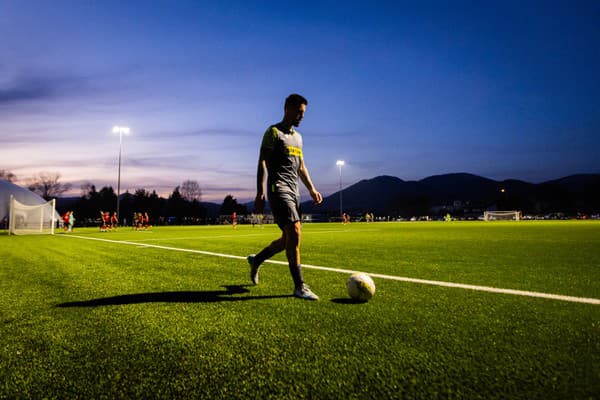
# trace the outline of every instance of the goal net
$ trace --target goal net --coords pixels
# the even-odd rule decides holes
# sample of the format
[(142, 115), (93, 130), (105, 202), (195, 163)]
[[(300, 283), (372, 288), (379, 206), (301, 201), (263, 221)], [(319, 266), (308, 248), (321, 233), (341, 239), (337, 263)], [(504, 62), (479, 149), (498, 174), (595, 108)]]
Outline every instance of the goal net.
[(11, 195), (9, 210), (9, 234), (21, 235), (32, 234), (53, 234), (56, 222), (55, 211), (55, 199), (39, 205), (26, 205), (20, 202)]
[(505, 220), (515, 220), (517, 221), (521, 219), (521, 211), (484, 211), (484, 221)]

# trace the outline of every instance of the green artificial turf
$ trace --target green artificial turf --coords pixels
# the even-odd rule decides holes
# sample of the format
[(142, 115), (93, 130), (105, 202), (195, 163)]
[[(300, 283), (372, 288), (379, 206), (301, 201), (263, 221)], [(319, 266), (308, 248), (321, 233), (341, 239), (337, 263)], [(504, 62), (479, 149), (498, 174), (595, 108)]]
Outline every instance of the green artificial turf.
[[(305, 280), (322, 299), (314, 303), (292, 298), (292, 283), (286, 266), (266, 264), (261, 268), (261, 285), (251, 287), (245, 260), (178, 251), (154, 246), (207, 251), (238, 256), (254, 253), (279, 235), (277, 227), (218, 227), (159, 227), (139, 232), (126, 229), (101, 234), (97, 229), (76, 229), (74, 233), (49, 236), (0, 236), (0, 398), (316, 398), (460, 398), (587, 399), (600, 397), (600, 305), (577, 303), (376, 279), (377, 291), (370, 303), (358, 304), (348, 301), (345, 285), (348, 274), (304, 268)], [(400, 223), (304, 224), (302, 260), (307, 264), (390, 275), (600, 299), (600, 222), (523, 222), (489, 223)], [(107, 238), (110, 242), (75, 238)], [(282, 253), (273, 259), (286, 260)]]

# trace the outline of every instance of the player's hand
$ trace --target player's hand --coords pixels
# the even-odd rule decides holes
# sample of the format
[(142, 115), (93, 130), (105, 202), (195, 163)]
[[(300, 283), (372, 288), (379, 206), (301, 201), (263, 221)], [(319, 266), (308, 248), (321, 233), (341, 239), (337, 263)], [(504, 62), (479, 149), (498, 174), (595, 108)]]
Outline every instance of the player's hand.
[(264, 212), (265, 202), (265, 198), (264, 194), (260, 195), (257, 195), (255, 199), (254, 206), (254, 212), (258, 214), (263, 214)]
[(321, 194), (318, 191), (314, 190), (310, 192), (310, 194), (316, 204), (321, 204), (323, 199)]

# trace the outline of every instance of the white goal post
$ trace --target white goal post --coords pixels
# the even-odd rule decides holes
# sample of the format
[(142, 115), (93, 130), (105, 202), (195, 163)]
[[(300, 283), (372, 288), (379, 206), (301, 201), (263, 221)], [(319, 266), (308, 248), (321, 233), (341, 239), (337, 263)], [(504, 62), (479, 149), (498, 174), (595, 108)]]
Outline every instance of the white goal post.
[(505, 220), (514, 220), (519, 221), (521, 218), (521, 211), (484, 211), (484, 221)]
[(9, 234), (19, 235), (34, 234), (54, 234), (54, 228), (56, 224), (55, 203), (55, 199), (39, 205), (26, 205), (18, 201), (11, 194), (9, 209)]

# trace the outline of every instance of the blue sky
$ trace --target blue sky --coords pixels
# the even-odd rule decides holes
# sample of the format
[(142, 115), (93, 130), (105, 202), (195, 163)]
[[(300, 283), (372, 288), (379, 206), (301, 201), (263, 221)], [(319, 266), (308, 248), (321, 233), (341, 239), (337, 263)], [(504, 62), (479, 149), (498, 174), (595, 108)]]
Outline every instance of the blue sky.
[(595, 1), (531, 2), (370, 2), (363, 4), (322, 1), (289, 2), (113, 1), (58, 1), (0, 0), (0, 169), (10, 170), (23, 180), (39, 171), (60, 172), (64, 182), (72, 183), (76, 195), (82, 182), (116, 186), (119, 139), (111, 132), (113, 125), (128, 125), (132, 132), (123, 141), (122, 190), (153, 189), (165, 196), (186, 179), (198, 180), (205, 200), (219, 202), (229, 193), (241, 200), (253, 199), (258, 148), (266, 126), (281, 120), (284, 97), (293, 92), (302, 93), (310, 102), (299, 131), (303, 133), (306, 161), (316, 186), (325, 196), (336, 191), (340, 182), (336, 159), (347, 161), (342, 173), (345, 185), (384, 174), (410, 181), (450, 172), (468, 172), (499, 180), (510, 178), (539, 182), (577, 173), (599, 173), (600, 101), (600, 3)]

